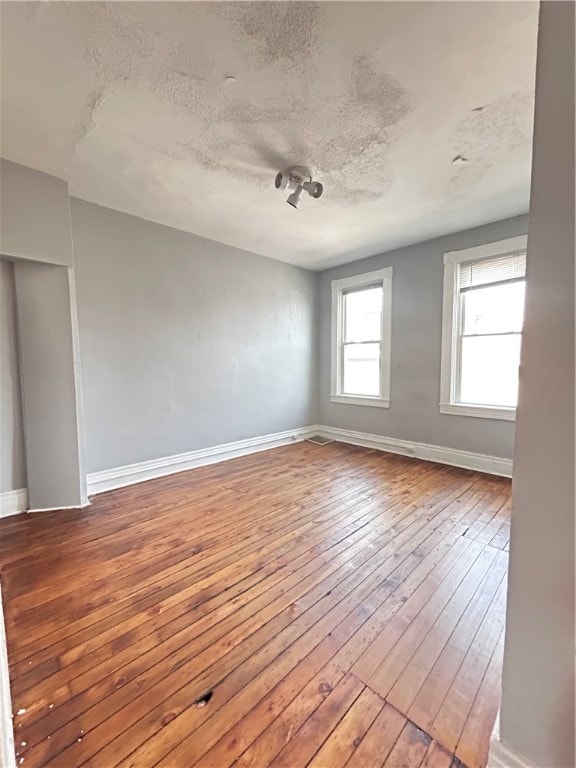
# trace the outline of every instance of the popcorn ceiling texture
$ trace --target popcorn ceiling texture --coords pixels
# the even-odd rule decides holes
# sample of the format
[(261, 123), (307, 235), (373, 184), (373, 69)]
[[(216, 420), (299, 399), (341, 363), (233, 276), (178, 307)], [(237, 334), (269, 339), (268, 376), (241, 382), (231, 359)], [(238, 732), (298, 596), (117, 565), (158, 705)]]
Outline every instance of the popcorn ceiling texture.
[(456, 135), (457, 146), (464, 157), (473, 156), (475, 160), (474, 165), (461, 168), (460, 172), (453, 176), (452, 196), (456, 197), (478, 182), (497, 163), (505, 164), (500, 156), (502, 148), (512, 153), (531, 143), (533, 123), (534, 89), (522, 89), (502, 96), (492, 103), (487, 105), (480, 110), (474, 110), (457, 126)]
[(264, 2), (248, 3), (228, 2), (214, 4), (213, 10), (222, 17), (238, 23), (246, 35), (256, 42), (256, 53), (264, 64), (280, 62), (288, 66), (303, 67), (306, 61), (313, 56), (318, 44), (318, 18), (321, 6), (317, 3), (296, 0), (292, 2)]
[[(320, 268), (432, 236), (524, 212), (528, 204), (537, 3), (313, 3), (299, 2), (59, 2), (2, 3), (2, 155), (68, 180), (73, 195), (293, 263)], [(273, 187), (274, 173), (294, 164), (309, 164), (326, 189), (321, 201), (306, 197), (296, 213)], [(458, 153), (469, 161), (455, 168), (451, 161)]]

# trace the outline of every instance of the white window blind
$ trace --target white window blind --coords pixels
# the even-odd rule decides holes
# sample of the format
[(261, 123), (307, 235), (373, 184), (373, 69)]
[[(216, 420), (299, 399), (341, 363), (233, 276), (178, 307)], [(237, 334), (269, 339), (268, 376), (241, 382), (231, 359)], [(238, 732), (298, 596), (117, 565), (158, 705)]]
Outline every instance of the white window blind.
[(492, 283), (525, 278), (526, 270), (526, 252), (519, 252), (493, 258), (462, 263), (459, 267), (459, 286), (460, 290)]

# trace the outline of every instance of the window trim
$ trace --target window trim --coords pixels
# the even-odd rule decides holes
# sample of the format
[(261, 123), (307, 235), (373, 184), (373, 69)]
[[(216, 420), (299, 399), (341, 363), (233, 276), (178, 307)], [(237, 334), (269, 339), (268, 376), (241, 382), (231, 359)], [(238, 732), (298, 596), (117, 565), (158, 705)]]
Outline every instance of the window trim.
[[(387, 267), (371, 272), (331, 281), (332, 298), (331, 309), (331, 385), (330, 402), (349, 404), (385, 408), (390, 408), (390, 367), (391, 339), (391, 308), (393, 267)], [(346, 291), (382, 284), (382, 300), (383, 304), (382, 311), (380, 373), (380, 396), (355, 395), (344, 393), (342, 387), (343, 309), (343, 298)]]
[(520, 251), (525, 251), (527, 247), (527, 234), (463, 250), (444, 253), (444, 280), (442, 334), (440, 401), (439, 407), (440, 413), (445, 414), (514, 421), (516, 417), (516, 408), (459, 403), (456, 400), (456, 390), (459, 376), (457, 371), (458, 361), (457, 347), (458, 331), (457, 325), (460, 317), (460, 292), (458, 288), (458, 265), (467, 262), (503, 256)]

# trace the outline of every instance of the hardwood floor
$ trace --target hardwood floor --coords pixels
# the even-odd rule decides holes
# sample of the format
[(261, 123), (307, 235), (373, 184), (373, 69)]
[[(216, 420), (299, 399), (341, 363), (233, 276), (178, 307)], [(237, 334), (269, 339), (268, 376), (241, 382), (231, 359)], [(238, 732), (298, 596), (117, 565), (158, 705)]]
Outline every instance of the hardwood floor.
[(391, 766), (440, 768), (485, 766), (490, 735), (498, 707), (506, 585), (510, 482), (504, 479), (336, 443), (324, 446), (300, 443), (98, 495), (89, 509), (18, 516), (1, 521), (1, 574), (5, 606), (18, 763), (32, 767), (249, 766), (337, 768)]

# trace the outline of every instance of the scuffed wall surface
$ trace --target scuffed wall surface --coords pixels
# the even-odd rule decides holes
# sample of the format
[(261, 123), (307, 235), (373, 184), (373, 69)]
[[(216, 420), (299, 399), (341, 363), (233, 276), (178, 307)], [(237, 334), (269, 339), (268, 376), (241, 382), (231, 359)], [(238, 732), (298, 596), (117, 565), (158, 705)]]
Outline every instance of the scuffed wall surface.
[(88, 473), (317, 423), (316, 328), (317, 274), (74, 199), (72, 203)]
[(26, 474), (19, 358), (18, 354), (16, 309), (13, 265), (9, 262), (0, 261), (0, 422), (0, 492), (6, 492), (26, 487)]

